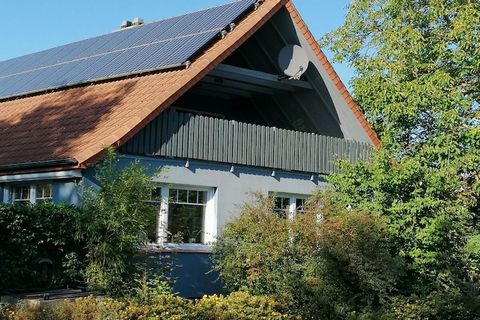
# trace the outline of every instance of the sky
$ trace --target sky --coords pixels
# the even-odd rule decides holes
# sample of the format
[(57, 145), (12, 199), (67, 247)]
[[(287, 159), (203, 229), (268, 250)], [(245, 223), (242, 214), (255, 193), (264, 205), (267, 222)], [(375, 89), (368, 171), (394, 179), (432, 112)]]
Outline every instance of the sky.
[[(119, 29), (121, 22), (125, 20), (131, 20), (135, 17), (143, 18), (146, 23), (177, 15), (230, 2), (230, 0), (64, 0), (2, 0), (1, 8), (2, 16), (1, 22), (3, 26), (0, 30), (0, 61), (99, 35)], [(292, 0), (316, 39), (342, 24), (345, 14), (345, 10), (348, 0)], [(346, 65), (333, 64), (335, 69), (344, 83), (347, 84), (354, 72)], [(332, 54), (324, 48), (324, 51), (331, 62)]]

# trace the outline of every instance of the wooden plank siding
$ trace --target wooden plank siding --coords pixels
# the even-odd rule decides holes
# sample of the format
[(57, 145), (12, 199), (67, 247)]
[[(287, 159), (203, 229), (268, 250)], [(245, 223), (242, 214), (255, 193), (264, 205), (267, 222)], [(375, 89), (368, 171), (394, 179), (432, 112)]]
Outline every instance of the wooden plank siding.
[(200, 160), (259, 167), (314, 173), (331, 173), (337, 170), (335, 163), (340, 158), (354, 162), (360, 159), (366, 159), (371, 152), (372, 146), (366, 143), (359, 142), (309, 133), (251, 124), (246, 123), (166, 110), (144, 128), (136, 135), (120, 148), (120, 152), (126, 154)]

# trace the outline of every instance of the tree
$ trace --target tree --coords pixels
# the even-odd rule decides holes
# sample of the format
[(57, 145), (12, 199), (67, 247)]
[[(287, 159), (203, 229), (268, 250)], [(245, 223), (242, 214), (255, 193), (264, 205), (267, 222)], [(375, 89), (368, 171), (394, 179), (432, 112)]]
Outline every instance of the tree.
[(91, 287), (104, 289), (111, 294), (123, 293), (128, 278), (130, 278), (133, 267), (132, 258), (137, 247), (148, 241), (148, 233), (155, 224), (155, 209), (148, 201), (154, 186), (150, 176), (146, 174), (146, 168), (137, 161), (122, 169), (119, 168), (117, 155), (112, 149), (108, 149), (104, 158), (96, 167), (96, 177), (100, 185), (99, 190), (90, 189), (86, 190), (82, 209), (77, 222), (77, 238), (83, 240), (86, 244), (88, 265), (85, 271), (86, 280)]
[[(369, 163), (343, 164), (341, 173), (329, 178), (335, 187), (332, 193), (332, 200), (343, 205), (376, 212), (387, 218), (389, 228), (393, 234), (397, 254), (405, 259), (410, 268), (410, 276), (405, 288), (406, 292), (421, 292), (461, 287), (467, 276), (463, 270), (472, 268), (466, 263), (465, 244), (478, 237), (480, 197), (480, 131), (479, 127), (480, 77), (480, 2), (465, 0), (353, 0), (348, 7), (348, 13), (344, 24), (323, 39), (335, 53), (335, 60), (351, 63), (356, 72), (352, 84), (354, 97), (381, 139), (382, 148)], [(479, 256), (470, 252), (468, 257)]]

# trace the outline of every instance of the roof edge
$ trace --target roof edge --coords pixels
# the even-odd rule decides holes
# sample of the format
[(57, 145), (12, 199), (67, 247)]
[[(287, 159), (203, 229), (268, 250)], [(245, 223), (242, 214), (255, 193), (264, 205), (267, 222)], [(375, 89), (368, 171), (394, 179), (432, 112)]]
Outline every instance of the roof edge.
[(348, 106), (358, 120), (372, 142), (378, 149), (382, 145), (377, 135), (368, 122), (357, 104), (336, 72), (317, 42), (305, 23), (291, 0), (287, 0), (285, 6), (292, 19), (300, 29), (327, 73), (328, 74)]
[(7, 164), (0, 165), (0, 171), (10, 171), (26, 169), (35, 169), (40, 168), (55, 167), (69, 165), (78, 165), (78, 160), (71, 158), (64, 158), (62, 159), (48, 160), (44, 161), (28, 162), (21, 163)]

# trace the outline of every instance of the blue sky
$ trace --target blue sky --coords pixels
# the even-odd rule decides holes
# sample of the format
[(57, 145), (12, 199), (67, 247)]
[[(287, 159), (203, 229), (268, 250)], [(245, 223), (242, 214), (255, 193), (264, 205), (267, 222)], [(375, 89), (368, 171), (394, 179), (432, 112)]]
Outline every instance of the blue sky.
[[(1, 5), (2, 19), (2, 27), (0, 31), (0, 61), (98, 35), (110, 32), (119, 28), (122, 21), (136, 17), (140, 17), (149, 22), (172, 16), (229, 2), (228, 0), (76, 0), (3, 0)], [(343, 21), (348, 0), (293, 0), (297, 8), (313, 34), (317, 39), (327, 32), (340, 25)], [(346, 85), (353, 73), (347, 66), (334, 64), (335, 68)], [(330, 59), (331, 53), (324, 50)]]

